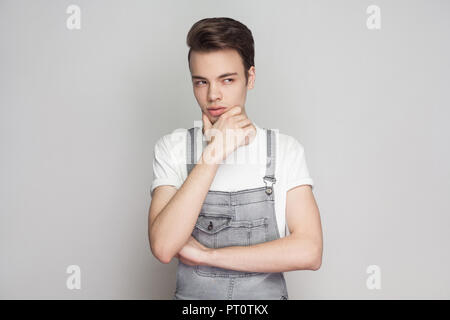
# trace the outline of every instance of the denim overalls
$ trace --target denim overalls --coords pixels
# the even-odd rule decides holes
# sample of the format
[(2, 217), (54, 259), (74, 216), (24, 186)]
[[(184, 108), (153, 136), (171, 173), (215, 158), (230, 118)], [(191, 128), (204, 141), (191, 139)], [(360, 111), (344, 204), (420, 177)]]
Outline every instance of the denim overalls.
[[(201, 208), (192, 236), (206, 247), (213, 248), (219, 248), (231, 246), (248, 246), (280, 238), (276, 220), (274, 201), (274, 192), (272, 186), (276, 181), (274, 173), (275, 169), (276, 142), (274, 130), (264, 129), (267, 136), (267, 159), (265, 176), (261, 177), (266, 186), (232, 192), (218, 191), (209, 191)], [(245, 272), (208, 266), (190, 266), (179, 261), (177, 269), (175, 299), (204, 299), (226, 300), (237, 299), (245, 300), (270, 299), (277, 299), (288, 300), (288, 295), (284, 275), (280, 272), (273, 273)], [(194, 126), (187, 131), (187, 174), (189, 175), (197, 160), (196, 149), (197, 131), (202, 129)]]

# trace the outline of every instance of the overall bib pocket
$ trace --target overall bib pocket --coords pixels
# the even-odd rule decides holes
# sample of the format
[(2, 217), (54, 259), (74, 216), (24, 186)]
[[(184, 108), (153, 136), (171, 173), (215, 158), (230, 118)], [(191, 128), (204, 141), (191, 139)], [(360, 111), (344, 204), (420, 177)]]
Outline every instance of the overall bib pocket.
[[(268, 225), (268, 219), (264, 217), (252, 220), (233, 220), (233, 215), (220, 214), (200, 213), (193, 231), (192, 236), (198, 241), (208, 248), (221, 248), (231, 246), (247, 246), (265, 242), (267, 241)], [(200, 275), (214, 277), (240, 277), (261, 274), (257, 272), (245, 272), (209, 266), (195, 266), (195, 272)]]

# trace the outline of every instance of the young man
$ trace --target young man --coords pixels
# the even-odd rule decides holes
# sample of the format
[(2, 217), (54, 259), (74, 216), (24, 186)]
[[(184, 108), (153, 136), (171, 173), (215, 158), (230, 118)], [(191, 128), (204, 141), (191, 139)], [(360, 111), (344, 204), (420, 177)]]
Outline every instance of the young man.
[(201, 109), (203, 126), (177, 130), (160, 138), (155, 145), (153, 166), (154, 178), (151, 188), (152, 199), (149, 212), (149, 239), (152, 252), (161, 262), (168, 263), (175, 257), (179, 259), (174, 299), (289, 299), (283, 272), (297, 270), (319, 270), (322, 257), (322, 233), (319, 211), (312, 192), (313, 181), (309, 175), (303, 147), (295, 138), (272, 130), (261, 128), (248, 118), (245, 108), (247, 90), (253, 89), (255, 80), (254, 43), (251, 32), (244, 24), (229, 18), (209, 18), (195, 22), (187, 36), (187, 43), (190, 48), (188, 59), (195, 97)]

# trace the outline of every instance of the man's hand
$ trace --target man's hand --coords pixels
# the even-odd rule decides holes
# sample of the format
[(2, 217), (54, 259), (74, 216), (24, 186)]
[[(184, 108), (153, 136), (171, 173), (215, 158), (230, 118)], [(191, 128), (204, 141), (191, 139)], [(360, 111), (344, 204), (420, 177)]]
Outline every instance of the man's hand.
[(179, 260), (185, 264), (192, 266), (199, 265), (206, 265), (208, 255), (212, 249), (206, 247), (196, 240), (194, 237), (190, 236), (189, 240), (186, 243), (183, 247), (176, 255)]
[(205, 136), (208, 140), (208, 144), (205, 150), (209, 160), (217, 161), (221, 161), (225, 159), (239, 147), (250, 143), (256, 135), (256, 128), (246, 115), (242, 113), (242, 109), (239, 105), (234, 107), (222, 114), (213, 126), (205, 113), (202, 113), (203, 127)]

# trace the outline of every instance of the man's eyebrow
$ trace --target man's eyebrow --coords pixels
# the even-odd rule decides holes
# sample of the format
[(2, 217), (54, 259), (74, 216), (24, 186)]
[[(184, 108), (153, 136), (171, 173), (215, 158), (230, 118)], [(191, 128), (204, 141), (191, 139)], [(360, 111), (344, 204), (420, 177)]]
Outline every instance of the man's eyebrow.
[[(233, 73), (226, 73), (219, 76), (216, 78), (218, 79), (231, 76), (233, 75), (237, 75), (239, 73), (235, 72)], [(196, 75), (192, 75), (192, 79), (197, 79), (208, 80), (204, 77)]]

